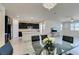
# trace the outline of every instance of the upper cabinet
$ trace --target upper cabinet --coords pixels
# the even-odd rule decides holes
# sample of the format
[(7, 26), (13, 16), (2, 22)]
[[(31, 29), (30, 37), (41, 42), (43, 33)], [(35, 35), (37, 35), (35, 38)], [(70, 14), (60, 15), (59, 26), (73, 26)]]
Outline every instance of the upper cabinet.
[(39, 24), (31, 23), (19, 23), (19, 29), (39, 29)]

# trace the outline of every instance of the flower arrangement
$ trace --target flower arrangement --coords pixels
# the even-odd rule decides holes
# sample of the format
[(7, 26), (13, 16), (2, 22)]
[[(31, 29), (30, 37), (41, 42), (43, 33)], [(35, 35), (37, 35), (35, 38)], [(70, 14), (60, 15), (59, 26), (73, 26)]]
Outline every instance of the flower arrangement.
[(46, 37), (43, 41), (44, 45), (49, 44), (53, 44), (55, 42), (55, 38), (50, 37)]
[(49, 53), (50, 55), (50, 51), (54, 50), (54, 46), (55, 38), (50, 37), (46, 37), (43, 41), (44, 47)]

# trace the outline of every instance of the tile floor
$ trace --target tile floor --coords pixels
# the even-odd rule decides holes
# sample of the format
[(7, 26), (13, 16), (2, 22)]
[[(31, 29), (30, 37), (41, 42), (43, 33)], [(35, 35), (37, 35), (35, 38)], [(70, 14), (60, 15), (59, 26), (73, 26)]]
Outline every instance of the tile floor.
[(29, 54), (33, 55), (34, 53), (34, 52), (31, 42), (29, 42), (18, 40), (12, 40), (10, 41), (13, 47), (13, 55), (20, 55)]

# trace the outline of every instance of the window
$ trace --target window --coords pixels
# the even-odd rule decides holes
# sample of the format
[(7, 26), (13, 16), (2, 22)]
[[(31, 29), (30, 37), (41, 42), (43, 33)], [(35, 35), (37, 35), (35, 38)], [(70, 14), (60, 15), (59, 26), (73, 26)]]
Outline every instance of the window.
[(62, 24), (60, 24), (60, 30), (62, 30)]
[(75, 26), (75, 30), (78, 30), (79, 32), (79, 23), (76, 23)]
[(75, 22), (71, 23), (71, 30), (74, 31), (79, 31), (79, 22)]
[(74, 23), (71, 23), (71, 29), (72, 31), (76, 29), (75, 28)]

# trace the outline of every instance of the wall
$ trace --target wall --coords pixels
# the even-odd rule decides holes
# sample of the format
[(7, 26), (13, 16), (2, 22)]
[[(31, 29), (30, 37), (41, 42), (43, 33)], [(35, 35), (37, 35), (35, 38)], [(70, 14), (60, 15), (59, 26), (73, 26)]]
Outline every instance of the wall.
[(15, 19), (13, 19), (12, 29), (14, 30), (12, 30), (13, 34), (12, 35), (13, 39), (18, 39), (18, 31), (19, 33), (18, 21)]
[(0, 3), (0, 47), (4, 45), (5, 43), (5, 9)]
[[(63, 29), (62, 33), (63, 31), (63, 35), (69, 35), (69, 37), (71, 32), (70, 29), (70, 22), (63, 22), (62, 25), (63, 23), (62, 31)], [(72, 35), (72, 34), (71, 33), (71, 35)]]
[(45, 34), (50, 34), (51, 29), (53, 26), (53, 21), (50, 20), (46, 20), (45, 23), (45, 27), (42, 32)]
[(63, 22), (62, 25), (63, 23), (62, 31), (63, 29), (62, 33), (63, 31), (63, 35), (71, 36), (78, 37), (79, 35), (78, 36), (79, 32), (79, 31), (71, 31), (70, 28), (70, 22)]
[(51, 20), (47, 20), (46, 23), (45, 28), (45, 32), (47, 32), (49, 34), (51, 32), (51, 28), (56, 29), (58, 31), (60, 31), (60, 26), (61, 22)]

